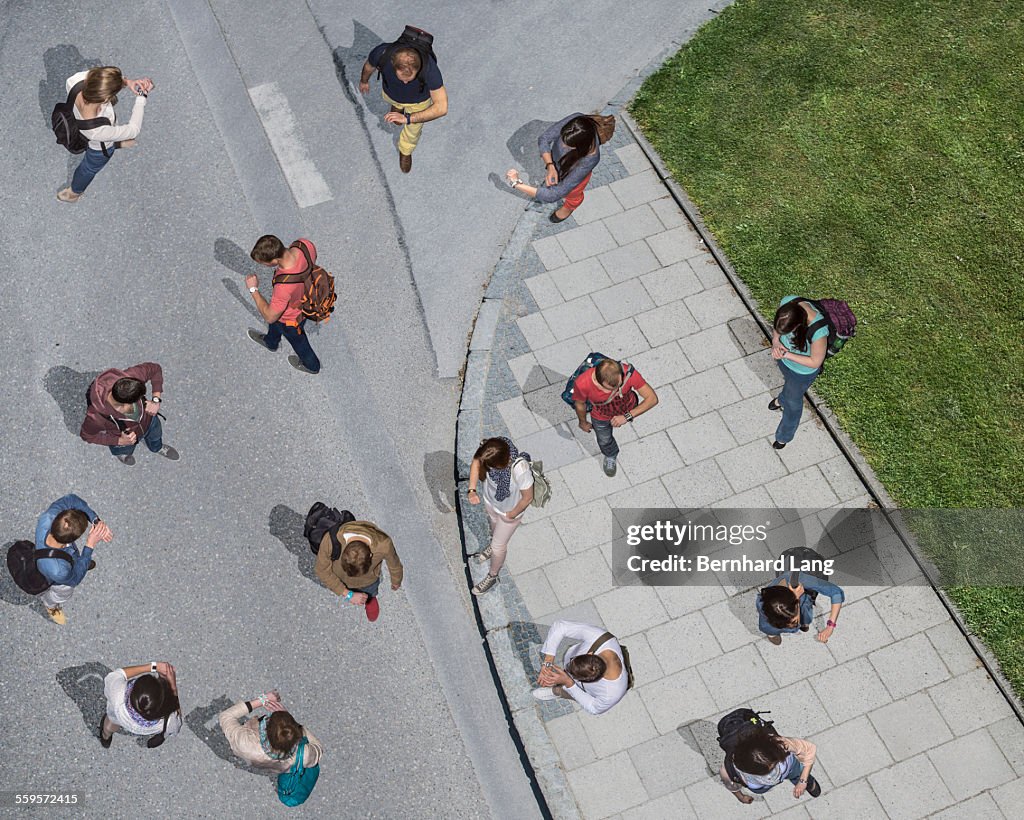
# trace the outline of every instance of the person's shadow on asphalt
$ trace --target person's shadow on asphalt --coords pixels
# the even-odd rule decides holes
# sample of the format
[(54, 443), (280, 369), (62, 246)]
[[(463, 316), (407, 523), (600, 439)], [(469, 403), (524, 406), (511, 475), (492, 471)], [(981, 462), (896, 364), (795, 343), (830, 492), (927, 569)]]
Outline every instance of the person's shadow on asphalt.
[(381, 83), (375, 70), (370, 78), (370, 91), (363, 95), (359, 90), (359, 82), (363, 66), (371, 50), (382, 42), (392, 42), (378, 35), (358, 21), (353, 20), (354, 38), (351, 47), (336, 47), (333, 53), (336, 74), (343, 91), (355, 108), (358, 116), (364, 120), (364, 126), (370, 127), (362, 112), (364, 106), (376, 123), (376, 127), (389, 135), (396, 150), (401, 127), (385, 122), (384, 117), (390, 110), (390, 106), (381, 96)]
[(302, 575), (319, 585), (321, 584), (315, 573), (315, 557), (310, 548), (308, 540), (303, 535), (305, 517), (287, 506), (279, 504), (272, 509), (269, 519), (269, 527), (271, 534), (281, 541), (285, 548), (297, 557), (297, 568)]
[[(49, 48), (43, 55), (43, 61), (47, 76), (39, 81), (39, 103), (43, 118), (49, 128), (50, 116), (54, 105), (67, 99), (66, 82), (67, 78), (77, 73), (103, 64), (99, 59), (85, 59), (75, 45), (63, 44)], [(67, 187), (70, 183), (75, 169), (81, 160), (81, 155), (68, 154), (65, 185), (60, 187)]]
[(445, 451), (437, 451), (425, 454), (423, 471), (425, 481), (430, 491), (432, 500), (440, 513), (445, 514), (451, 513), (454, 509), (453, 486), (453, 453)]
[(66, 694), (77, 706), (88, 731), (92, 736), (98, 739), (100, 722), (106, 713), (106, 698), (104, 694), (104, 678), (113, 670), (98, 661), (95, 661), (62, 669), (56, 673), (56, 680)]
[(234, 704), (225, 694), (213, 700), (209, 705), (196, 707), (185, 716), (184, 722), (197, 738), (219, 758), (231, 764), (237, 769), (258, 775), (265, 774), (249, 767), (242, 760), (235, 756), (217, 720), (220, 713)]
[[(538, 140), (540, 135), (555, 122), (534, 119), (518, 128), (507, 141), (506, 145), (512, 158), (510, 165), (520, 171), (520, 176), (532, 185), (541, 184), (545, 177), (546, 169), (538, 148)], [(488, 178), (497, 190), (523, 198), (521, 194), (516, 194), (506, 181), (504, 174), (507, 168), (489, 174)], [(524, 198), (524, 202), (530, 201)]]
[(78, 436), (87, 410), (87, 392), (89, 387), (101, 371), (89, 371), (79, 372), (69, 367), (61, 365), (49, 369), (43, 379), (43, 386), (57, 404), (62, 413), (65, 426), (72, 435)]
[(260, 285), (268, 284), (263, 281), (268, 270), (255, 263), (241, 247), (228, 238), (220, 237), (214, 242), (214, 256), (220, 264), (237, 274), (237, 278), (223, 277), (221, 281), (226, 290), (257, 320), (262, 324), (264, 320), (247, 294), (242, 291), (242, 284), (246, 275), (254, 274), (261, 278)]

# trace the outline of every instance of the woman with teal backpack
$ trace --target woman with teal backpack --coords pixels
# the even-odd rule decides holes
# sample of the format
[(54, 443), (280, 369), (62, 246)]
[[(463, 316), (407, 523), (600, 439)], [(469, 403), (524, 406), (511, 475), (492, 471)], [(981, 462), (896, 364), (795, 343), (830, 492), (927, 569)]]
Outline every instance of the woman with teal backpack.
[[(323, 749), (319, 741), (292, 717), (281, 704), (279, 692), (271, 691), (247, 701), (241, 701), (219, 714), (219, 722), (233, 752), (252, 767), (277, 774), (277, 789), (279, 798), (285, 805), (296, 806), (304, 802), (310, 795), (319, 775), (319, 763)], [(252, 714), (258, 709), (265, 711), (263, 715)]]

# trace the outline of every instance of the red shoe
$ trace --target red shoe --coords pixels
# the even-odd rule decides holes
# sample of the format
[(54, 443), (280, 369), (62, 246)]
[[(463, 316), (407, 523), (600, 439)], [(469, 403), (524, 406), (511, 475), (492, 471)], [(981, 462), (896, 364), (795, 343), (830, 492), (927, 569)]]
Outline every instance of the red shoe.
[(365, 605), (365, 611), (368, 621), (372, 622), (376, 621), (379, 616), (380, 608), (377, 598), (374, 597), (369, 599)]

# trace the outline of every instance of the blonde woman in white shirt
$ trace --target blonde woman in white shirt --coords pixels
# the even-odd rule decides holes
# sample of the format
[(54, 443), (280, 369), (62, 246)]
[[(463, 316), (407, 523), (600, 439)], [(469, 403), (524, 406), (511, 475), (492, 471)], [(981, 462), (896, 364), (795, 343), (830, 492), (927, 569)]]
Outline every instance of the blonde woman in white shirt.
[[(147, 96), (154, 86), (149, 77), (133, 80), (125, 78), (118, 67), (104, 66), (90, 69), (71, 76), (66, 80), (66, 89), (69, 96), (76, 87), (80, 87), (73, 100), (76, 118), (82, 121), (105, 117), (110, 123), (79, 131), (89, 142), (85, 155), (74, 173), (71, 186), (58, 192), (57, 197), (62, 202), (76, 202), (100, 170), (106, 165), (116, 148), (131, 147), (141, 130)], [(137, 96), (129, 122), (125, 125), (117, 125), (114, 107), (117, 101), (117, 92), (129, 87)]]
[(488, 546), (476, 556), (478, 562), (490, 561), (488, 575), (471, 589), (474, 595), (481, 595), (493, 588), (505, 560), (509, 540), (522, 522), (522, 515), (533, 500), (533, 478), (529, 453), (521, 453), (510, 439), (503, 437), (492, 437), (482, 441), (474, 456), (471, 466), (467, 492), (469, 502), (475, 506), (483, 500), (490, 524), (491, 540)]

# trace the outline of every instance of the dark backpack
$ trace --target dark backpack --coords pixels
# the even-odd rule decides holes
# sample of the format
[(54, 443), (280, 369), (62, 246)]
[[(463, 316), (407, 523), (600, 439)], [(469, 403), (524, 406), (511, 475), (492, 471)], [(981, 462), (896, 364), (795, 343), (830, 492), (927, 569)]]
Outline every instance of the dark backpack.
[[(573, 397), (574, 387), (578, 377), (588, 370), (594, 367), (603, 360), (609, 358), (603, 354), (596, 352), (591, 352), (587, 357), (578, 367), (566, 382), (566, 386), (561, 395), (562, 400), (569, 405), (574, 407), (575, 403)], [(623, 386), (627, 382), (634, 370), (630, 364), (623, 372)], [(618, 394), (614, 391), (602, 405), (608, 404), (616, 398)], [(592, 408), (592, 403), (588, 400), (586, 404), (588, 413)]]
[(719, 720), (717, 727), (718, 735), (717, 742), (730, 759), (737, 746), (744, 738), (757, 731), (765, 731), (770, 734), (777, 735), (773, 722), (769, 720), (764, 720), (759, 716), (771, 712), (756, 712), (748, 708), (740, 708), (729, 713)]
[(331, 508), (319, 501), (314, 503), (307, 514), (304, 527), (303, 535), (308, 539), (312, 553), (317, 556), (322, 541), (325, 535), (330, 534), (332, 541), (332, 550), (331, 561), (337, 561), (341, 553), (341, 545), (337, 537), (338, 529), (343, 525), (355, 520), (354, 515), (347, 510), (340, 511), (336, 508)]
[[(108, 117), (99, 117), (83, 120), (76, 118), (74, 110), (74, 101), (84, 86), (84, 80), (74, 85), (70, 91), (65, 101), (55, 104), (51, 116), (51, 125), (56, 138), (56, 142), (64, 147), (73, 154), (82, 154), (88, 147), (88, 139), (81, 134), (81, 130), (87, 130), (106, 125), (112, 124)], [(101, 143), (102, 149), (105, 156), (110, 157), (105, 144)]]
[(416, 76), (419, 81), (421, 93), (427, 85), (423, 76), (430, 58), (437, 64), (437, 59), (432, 47), (434, 38), (430, 33), (410, 25), (406, 25), (402, 35), (385, 49), (376, 67), (380, 78), (381, 65), (390, 60), (395, 51), (402, 48), (410, 48), (416, 51), (420, 58), (420, 68)]
[(48, 548), (37, 551), (33, 542), (22, 540), (14, 543), (9, 549), (7, 555), (7, 567), (16, 585), (25, 592), (31, 595), (37, 595), (49, 589), (52, 584), (38, 569), (36, 563), (40, 559), (51, 558), (62, 559), (73, 564), (73, 557), (64, 550)]
[(857, 320), (855, 315), (846, 301), (830, 299), (813, 300), (802, 298), (798, 299), (809, 304), (825, 317), (816, 321), (808, 327), (807, 335), (808, 341), (813, 337), (814, 333), (823, 327), (828, 327), (828, 336), (826, 352), (826, 357), (831, 357), (841, 351), (846, 342), (855, 335)]
[(301, 312), (306, 319), (316, 322), (327, 321), (334, 309), (336, 298), (334, 278), (329, 272), (313, 262), (308, 251), (302, 242), (296, 241), (290, 247), (299, 249), (307, 263), (306, 270), (299, 273), (275, 274), (272, 281), (273, 285), (303, 283), (304, 287), (302, 299), (299, 307)]

